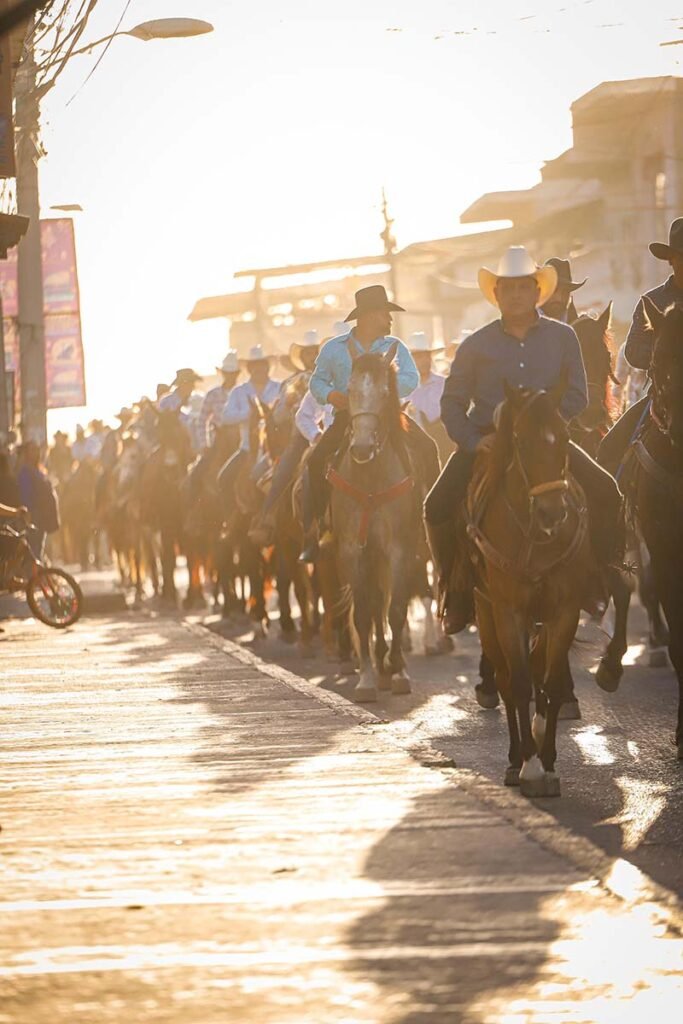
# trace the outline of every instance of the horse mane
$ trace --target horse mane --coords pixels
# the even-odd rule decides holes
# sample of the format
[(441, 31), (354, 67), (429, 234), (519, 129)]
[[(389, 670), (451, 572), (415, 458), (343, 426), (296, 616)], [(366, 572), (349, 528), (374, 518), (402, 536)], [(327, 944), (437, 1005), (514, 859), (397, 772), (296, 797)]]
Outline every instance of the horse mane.
[[(593, 352), (600, 376), (599, 380), (588, 380), (589, 384), (599, 385), (603, 390), (602, 396), (605, 407), (612, 417), (616, 411), (614, 397), (610, 388), (610, 381), (614, 381), (613, 372), (613, 358), (612, 354), (614, 339), (612, 330), (608, 323), (602, 334), (601, 340), (602, 344)], [(583, 357), (582, 333), (584, 342), (588, 342), (589, 339), (585, 331), (586, 326), (596, 324), (600, 319), (600, 315), (589, 313), (582, 313), (571, 325), (577, 334)]]
[[(509, 399), (505, 399), (496, 409), (494, 414), (495, 426), (495, 432), (487, 436), (481, 444), (481, 450), (487, 454), (484, 462), (484, 486), (488, 493), (492, 493), (498, 486), (503, 478), (511, 460), (513, 452), (513, 411), (512, 404)], [(532, 392), (524, 392), (526, 396)]]
[(398, 387), (396, 365), (392, 362), (388, 367), (381, 353), (365, 353), (354, 358), (352, 369), (352, 375), (366, 373), (373, 377), (376, 381), (380, 381), (385, 373), (388, 386), (388, 400), (387, 407), (389, 415), (389, 432), (391, 439), (403, 445), (402, 435), (407, 429), (407, 419), (402, 413)]

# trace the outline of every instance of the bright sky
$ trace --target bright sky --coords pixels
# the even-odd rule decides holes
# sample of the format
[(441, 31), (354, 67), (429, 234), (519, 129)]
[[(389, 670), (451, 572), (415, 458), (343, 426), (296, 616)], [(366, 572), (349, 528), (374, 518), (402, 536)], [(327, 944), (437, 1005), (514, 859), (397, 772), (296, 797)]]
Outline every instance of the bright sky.
[[(78, 56), (43, 105), (47, 156), (40, 165), (43, 216), (52, 204), (80, 203), (85, 212), (75, 214), (89, 403), (88, 412), (51, 414), (51, 430), (96, 413), (108, 417), (186, 364), (207, 373), (222, 356), (228, 339), (224, 320), (192, 325), (186, 319), (197, 297), (226, 291), (233, 271), (252, 265), (279, 264), (380, 251), (380, 188), (387, 189), (399, 244), (457, 233), (459, 212), (484, 191), (530, 186), (538, 180), (539, 164), (571, 146), (569, 103), (604, 80), (680, 73), (683, 46), (659, 48), (660, 40), (683, 38), (681, 0), (449, 0), (144, 0), (131, 0), (122, 28), (156, 17), (195, 16), (212, 22), (216, 32), (196, 39), (143, 42), (127, 37), (115, 39), (95, 75), (67, 106), (95, 59)], [(87, 38), (112, 32), (127, 0), (100, 0)]]

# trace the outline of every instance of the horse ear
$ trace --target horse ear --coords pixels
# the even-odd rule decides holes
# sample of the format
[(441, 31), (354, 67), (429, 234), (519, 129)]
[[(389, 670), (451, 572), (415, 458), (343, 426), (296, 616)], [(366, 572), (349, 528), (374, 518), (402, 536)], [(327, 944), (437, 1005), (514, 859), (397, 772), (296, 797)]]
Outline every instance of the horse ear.
[(655, 332), (659, 332), (665, 320), (665, 316), (647, 295), (643, 295), (641, 299), (647, 322)]
[(559, 379), (553, 387), (548, 393), (549, 398), (555, 408), (559, 407), (561, 401), (567, 389), (569, 381), (569, 373), (568, 369), (565, 365), (561, 371)]
[(387, 351), (383, 354), (382, 358), (384, 363), (388, 366), (392, 363), (396, 355), (398, 348), (399, 340), (394, 340)]
[(603, 334), (610, 329), (612, 314), (613, 303), (611, 299), (603, 312), (598, 318), (598, 323)]

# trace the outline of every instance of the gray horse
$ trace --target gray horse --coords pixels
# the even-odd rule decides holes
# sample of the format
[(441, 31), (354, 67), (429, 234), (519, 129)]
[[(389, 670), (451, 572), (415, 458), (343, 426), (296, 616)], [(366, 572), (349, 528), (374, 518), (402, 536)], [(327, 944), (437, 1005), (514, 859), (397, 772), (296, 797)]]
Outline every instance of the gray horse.
[[(353, 696), (361, 702), (376, 701), (378, 687), (400, 695), (411, 691), (401, 646), (402, 633), (406, 621), (419, 539), (421, 535), (421, 493), (406, 444), (405, 422), (401, 412), (393, 362), (397, 345), (393, 345), (385, 354), (363, 354), (354, 357), (349, 392), (349, 442), (337, 466), (328, 469), (328, 480), (332, 487), (331, 504), (333, 535), (340, 578), (352, 609), (352, 618), (357, 638), (360, 674)], [(390, 647), (384, 635), (387, 617), (391, 631)], [(374, 664), (369, 650), (374, 631)]]

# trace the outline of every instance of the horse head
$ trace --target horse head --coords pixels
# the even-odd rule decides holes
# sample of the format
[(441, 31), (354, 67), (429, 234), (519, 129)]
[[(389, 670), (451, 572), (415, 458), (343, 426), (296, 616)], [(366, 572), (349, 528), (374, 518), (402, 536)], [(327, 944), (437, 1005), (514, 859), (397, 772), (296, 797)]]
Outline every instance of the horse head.
[(666, 435), (674, 447), (683, 452), (683, 308), (677, 305), (670, 306), (663, 314), (650, 302), (651, 309), (646, 305), (646, 312), (654, 333), (655, 337), (650, 373), (653, 384), (653, 417), (661, 432)]
[(377, 456), (391, 430), (400, 426), (401, 417), (395, 369), (393, 363), (399, 345), (396, 340), (385, 353), (366, 353), (358, 355), (352, 352), (352, 369), (349, 387), (350, 443), (349, 450), (354, 461), (360, 464), (369, 463)]
[(577, 335), (585, 368), (588, 385), (588, 406), (575, 422), (584, 430), (591, 432), (597, 430), (603, 433), (612, 425), (612, 402), (609, 384), (616, 382), (612, 372), (611, 329), (612, 301), (610, 301), (603, 312), (598, 316), (583, 314), (571, 325)]
[(569, 431), (559, 411), (559, 405), (567, 386), (567, 379), (565, 374), (551, 391), (532, 391), (513, 388), (505, 383), (505, 401), (496, 431), (505, 433), (510, 460), (507, 467), (517, 470), (522, 500), (527, 500), (530, 516), (530, 529), (539, 531), (549, 537), (554, 536), (567, 519), (568, 482), (567, 478)]

